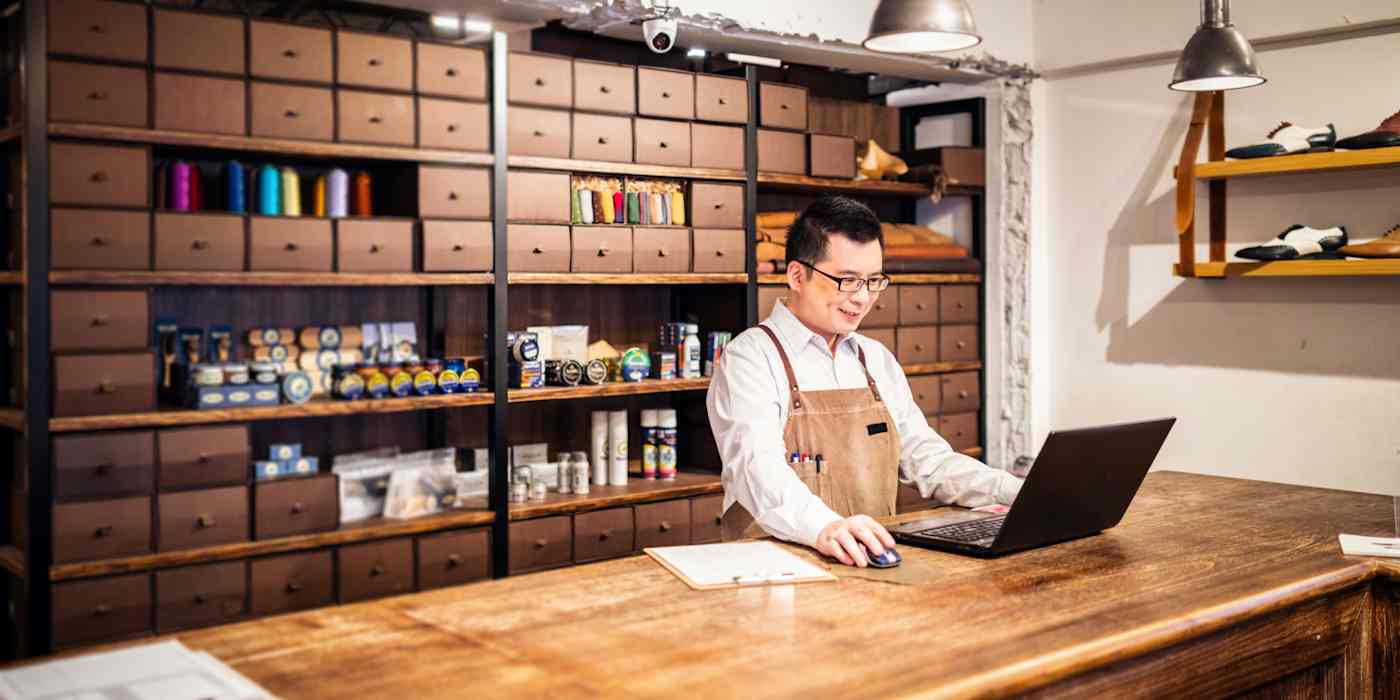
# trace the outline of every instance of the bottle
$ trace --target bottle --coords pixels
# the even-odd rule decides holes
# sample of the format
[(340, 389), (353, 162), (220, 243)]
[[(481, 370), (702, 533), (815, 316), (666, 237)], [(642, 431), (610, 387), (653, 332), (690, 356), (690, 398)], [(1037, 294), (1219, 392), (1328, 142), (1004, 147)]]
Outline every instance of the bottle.
[(698, 337), (699, 329), (698, 324), (685, 324), (685, 336), (683, 342), (683, 362), (677, 362), (684, 369), (680, 371), (682, 378), (693, 379), (701, 377), (701, 344)]
[(677, 444), (678, 440), (677, 423), (677, 412), (673, 409), (663, 409), (658, 412), (657, 444), (658, 460), (658, 475), (660, 479), (672, 480), (676, 478), (678, 468), (677, 461)]
[(659, 419), (658, 415), (659, 411), (654, 409), (649, 409), (641, 411), (641, 444), (642, 454), (641, 461), (643, 478), (649, 480), (656, 479), (658, 468), (658, 447), (656, 437)]
[(628, 427), (627, 410), (608, 412), (608, 451), (609, 465), (607, 477), (607, 484), (617, 486), (625, 486), (627, 482), (628, 470)]
[(572, 472), (573, 466), (572, 454), (565, 452), (559, 454), (557, 477), (557, 489), (560, 494), (567, 495), (573, 493), (573, 476)]
[(607, 411), (594, 411), (591, 415), (591, 441), (592, 485), (607, 485), (608, 459), (608, 423), (609, 417)]
[(573, 486), (573, 493), (577, 495), (586, 495), (589, 493), (590, 469), (587, 453), (580, 451), (573, 452), (572, 470)]

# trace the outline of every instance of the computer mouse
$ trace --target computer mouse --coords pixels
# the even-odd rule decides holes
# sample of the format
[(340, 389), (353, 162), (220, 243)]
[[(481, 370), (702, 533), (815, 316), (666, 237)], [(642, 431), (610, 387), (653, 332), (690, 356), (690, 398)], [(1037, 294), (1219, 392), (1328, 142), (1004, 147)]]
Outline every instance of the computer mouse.
[(887, 547), (883, 555), (872, 555), (866, 545), (862, 543), (860, 545), (870, 565), (875, 568), (892, 568), (899, 565), (902, 561), (902, 558), (894, 548)]

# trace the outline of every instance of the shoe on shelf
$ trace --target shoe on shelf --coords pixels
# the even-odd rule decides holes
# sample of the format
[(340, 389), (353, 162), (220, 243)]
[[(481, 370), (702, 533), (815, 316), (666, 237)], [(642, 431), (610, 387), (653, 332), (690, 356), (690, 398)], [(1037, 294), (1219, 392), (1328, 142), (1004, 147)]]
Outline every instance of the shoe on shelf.
[(1364, 258), (1400, 258), (1400, 225), (1397, 225), (1378, 238), (1367, 242), (1344, 246), (1339, 251), (1346, 256)]
[(1318, 229), (1296, 224), (1289, 227), (1276, 238), (1266, 243), (1242, 249), (1235, 254), (1238, 257), (1251, 260), (1264, 261), (1307, 259), (1340, 259), (1344, 256), (1339, 250), (1347, 244), (1347, 235), (1345, 227), (1340, 226), (1324, 229)]
[(1336, 143), (1337, 147), (1347, 149), (1364, 149), (1400, 146), (1400, 111), (1385, 119), (1375, 130), (1340, 140)]
[(1331, 150), (1337, 140), (1335, 127), (1331, 124), (1315, 128), (1300, 127), (1289, 122), (1281, 122), (1279, 126), (1270, 132), (1265, 143), (1233, 148), (1227, 151), (1225, 155), (1229, 158), (1243, 159), (1268, 157), (1313, 151), (1324, 151)]

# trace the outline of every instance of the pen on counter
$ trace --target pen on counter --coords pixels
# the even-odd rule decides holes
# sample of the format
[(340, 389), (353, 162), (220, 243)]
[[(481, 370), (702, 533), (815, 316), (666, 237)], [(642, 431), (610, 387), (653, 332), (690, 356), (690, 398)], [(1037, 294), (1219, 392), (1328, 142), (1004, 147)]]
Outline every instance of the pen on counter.
[(816, 470), (818, 474), (822, 473), (823, 469), (823, 457), (820, 453), (815, 456), (815, 462)]

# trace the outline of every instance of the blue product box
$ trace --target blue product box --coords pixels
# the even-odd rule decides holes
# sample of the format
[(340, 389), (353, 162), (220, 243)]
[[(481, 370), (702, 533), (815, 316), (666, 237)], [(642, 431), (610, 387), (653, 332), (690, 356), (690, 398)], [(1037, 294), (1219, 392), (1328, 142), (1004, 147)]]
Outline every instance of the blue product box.
[(280, 387), (276, 384), (251, 384), (244, 388), (251, 390), (252, 398), (246, 405), (253, 406), (260, 406), (279, 405), (281, 400)]
[(318, 473), (318, 457), (300, 457), (294, 459), (284, 460), (279, 462), (280, 468), (280, 476), (285, 477), (294, 477), (314, 475)]
[(275, 461), (259, 460), (254, 463), (255, 480), (260, 481), (276, 479), (282, 476), (282, 472), (281, 463)]
[(189, 392), (190, 403), (194, 408), (202, 410), (207, 409), (218, 409), (227, 408), (232, 405), (229, 396), (229, 387), (196, 387)]
[(298, 459), (302, 456), (302, 447), (300, 443), (293, 443), (289, 444), (271, 444), (269, 447), (269, 459), (277, 461), (290, 461)]

